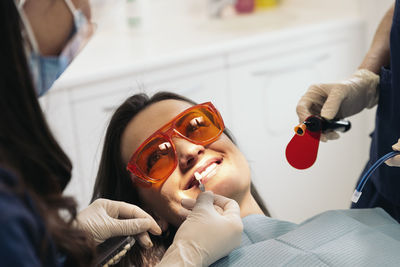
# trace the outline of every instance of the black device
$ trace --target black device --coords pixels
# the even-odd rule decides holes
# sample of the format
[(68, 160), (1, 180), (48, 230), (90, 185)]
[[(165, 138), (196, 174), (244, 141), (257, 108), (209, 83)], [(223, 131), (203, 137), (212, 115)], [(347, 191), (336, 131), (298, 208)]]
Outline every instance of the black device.
[(118, 262), (125, 255), (118, 255), (124, 250), (128, 250), (135, 244), (135, 239), (131, 236), (119, 236), (108, 239), (96, 247), (97, 256), (95, 260), (95, 266), (103, 266), (107, 264), (112, 259), (114, 264)]
[[(308, 117), (303, 123), (309, 131), (314, 132), (322, 131), (323, 132), (327, 130), (333, 130), (337, 131), (344, 132), (348, 131), (351, 127), (351, 125), (350, 121), (346, 120), (332, 119), (334, 120), (328, 120), (320, 116), (315, 115), (311, 115), (313, 116)], [(303, 127), (302, 127), (297, 126), (295, 130), (297, 134), (301, 135), (305, 132), (304, 131)]]

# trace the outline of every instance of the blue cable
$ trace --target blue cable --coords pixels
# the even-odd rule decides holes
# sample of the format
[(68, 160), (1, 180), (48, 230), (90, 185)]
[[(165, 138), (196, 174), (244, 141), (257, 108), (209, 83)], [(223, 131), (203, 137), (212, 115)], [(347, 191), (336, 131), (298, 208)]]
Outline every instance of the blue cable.
[(356, 191), (361, 192), (362, 192), (362, 190), (372, 173), (382, 164), (387, 160), (395, 156), (400, 154), (400, 151), (393, 151), (383, 156), (374, 163), (363, 176), (360, 182), (356, 188)]

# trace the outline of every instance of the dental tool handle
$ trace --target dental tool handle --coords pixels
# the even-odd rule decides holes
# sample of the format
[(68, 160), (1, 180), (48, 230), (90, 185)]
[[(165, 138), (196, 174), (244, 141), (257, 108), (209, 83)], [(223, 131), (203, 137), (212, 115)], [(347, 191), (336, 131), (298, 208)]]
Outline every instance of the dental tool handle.
[(344, 120), (325, 120), (326, 125), (325, 128), (337, 131), (344, 132), (348, 131), (351, 127), (351, 125), (350, 121)]
[(199, 189), (203, 192), (205, 192), (205, 187), (203, 183), (202, 182), (202, 177), (200, 173), (196, 172), (194, 174), (196, 180), (198, 181), (199, 185)]
[(304, 123), (309, 131), (314, 132), (322, 131), (323, 132), (327, 130), (333, 130), (337, 131), (344, 132), (348, 131), (351, 127), (351, 125), (350, 121), (344, 120), (332, 119), (334, 120), (328, 120), (320, 116), (314, 115), (309, 117), (308, 117)]
[(203, 183), (200, 183), (199, 188), (202, 192), (205, 192), (205, 187)]
[(119, 236), (113, 237), (108, 239), (96, 247), (96, 257), (94, 261), (94, 266), (98, 267), (109, 266), (118, 263), (120, 259), (126, 255), (127, 251), (131, 249), (135, 242), (135, 239), (131, 236)]

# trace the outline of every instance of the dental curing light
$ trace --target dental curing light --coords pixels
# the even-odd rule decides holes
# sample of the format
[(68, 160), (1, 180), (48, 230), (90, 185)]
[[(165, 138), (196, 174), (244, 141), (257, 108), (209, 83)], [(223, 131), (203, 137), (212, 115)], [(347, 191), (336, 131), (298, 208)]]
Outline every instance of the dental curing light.
[(318, 150), (321, 133), (322, 133), (328, 130), (333, 130), (343, 132), (348, 131), (351, 127), (351, 123), (346, 120), (328, 120), (320, 116), (313, 115), (308, 117), (305, 121), (294, 128), (295, 134), (287, 146), (285, 152), (287, 160), (292, 167), (299, 169), (307, 169), (313, 165), (317, 157)]

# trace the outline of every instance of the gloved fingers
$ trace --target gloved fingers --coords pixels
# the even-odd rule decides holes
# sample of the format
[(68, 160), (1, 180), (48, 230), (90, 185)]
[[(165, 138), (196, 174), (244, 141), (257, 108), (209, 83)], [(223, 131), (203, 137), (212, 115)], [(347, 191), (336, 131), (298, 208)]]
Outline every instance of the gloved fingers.
[(184, 220), (188, 217), (191, 212), (192, 211), (183, 207), (181, 207), (178, 211), (179, 216)]
[(135, 205), (120, 201), (113, 201), (113, 206), (118, 209), (118, 213), (120, 217), (128, 219), (133, 218), (140, 218), (138, 217), (144, 218), (148, 218), (152, 219), (152, 217), (146, 212), (140, 208)]
[(214, 196), (213, 192), (209, 191), (207, 191), (199, 194), (196, 201), (196, 205), (193, 207), (193, 211), (195, 211), (199, 209), (207, 209), (213, 205), (214, 200)]
[(186, 219), (189, 215), (194, 207), (196, 203), (196, 199), (184, 198), (181, 200), (181, 203), (182, 207), (180, 208), (178, 212), (182, 219)]
[[(182, 219), (186, 219), (190, 214), (192, 211), (188, 209), (184, 208), (181, 208), (178, 212)], [(224, 215), (224, 210), (220, 207), (216, 205), (214, 205), (215, 210), (219, 213), (217, 214)]]
[(317, 84), (315, 85), (311, 85), (307, 91), (301, 98), (298, 103), (296, 107), (296, 111), (299, 118), (300, 123), (305, 121), (307, 117), (312, 116), (310, 115), (320, 114), (321, 109), (327, 97), (327, 95), (325, 91), (321, 88), (322, 85)]
[(221, 215), (224, 215), (224, 210), (220, 207), (216, 205), (214, 205), (215, 210)]
[(394, 167), (400, 167), (400, 155), (398, 155), (394, 157), (389, 159), (390, 160), (388, 160), (384, 162), (389, 166)]
[(329, 140), (335, 140), (340, 138), (339, 132), (338, 134), (336, 131), (328, 131), (330, 132), (325, 133), (326, 138)]
[(143, 232), (143, 233), (136, 235), (135, 238), (143, 248), (150, 248), (154, 245), (153, 244), (149, 235), (147, 232)]
[(118, 210), (119, 217), (126, 219), (144, 218), (148, 218), (151, 222), (150, 233), (157, 235), (162, 233), (161, 229), (153, 218), (147, 213), (140, 208), (134, 205), (125, 202), (113, 201), (117, 203), (114, 204)]
[(185, 198), (181, 200), (181, 204), (185, 209), (192, 210), (194, 207), (196, 203), (196, 200), (195, 199)]
[(151, 219), (147, 218), (139, 218), (135, 219), (112, 219), (112, 224), (110, 224), (109, 229), (111, 233), (111, 236), (132, 235), (136, 235), (142, 233), (146, 231), (150, 231), (153, 234), (158, 235), (162, 233), (161, 229), (160, 229), (157, 224), (158, 229), (154, 227), (153, 221)]
[(219, 195), (215, 194), (214, 197), (214, 203), (215, 205), (220, 207), (223, 211), (223, 215), (227, 216), (239, 216), (240, 218), (240, 208), (238, 204), (235, 200)]
[[(192, 199), (182, 199), (181, 204), (182, 204), (182, 208), (179, 211), (179, 215), (184, 218), (185, 218), (189, 215), (191, 211), (194, 207), (196, 203), (196, 200)], [(221, 215), (223, 215), (224, 211), (222, 208), (217, 205), (214, 205), (215, 210)]]
[(397, 143), (392, 146), (392, 149), (395, 151), (400, 151), (400, 138), (399, 138)]
[(307, 102), (302, 99), (301, 99), (298, 104), (296, 108), (296, 112), (299, 118), (299, 123), (300, 123), (304, 122), (306, 118), (312, 115), (310, 111), (310, 110), (312, 103), (307, 101)]
[(329, 140), (335, 140), (339, 138), (341, 136), (335, 131), (327, 131), (322, 134), (321, 133), (320, 141), (325, 142), (327, 142)]
[(321, 116), (329, 120), (334, 119), (338, 112), (343, 101), (345, 96), (341, 90), (336, 90), (334, 88), (328, 96), (321, 110)]
[[(400, 155), (398, 155), (394, 157), (384, 162), (389, 166), (393, 166), (400, 167)], [(400, 139), (398, 139), (398, 142), (392, 146), (392, 149), (395, 151), (400, 151)]]

